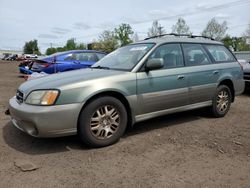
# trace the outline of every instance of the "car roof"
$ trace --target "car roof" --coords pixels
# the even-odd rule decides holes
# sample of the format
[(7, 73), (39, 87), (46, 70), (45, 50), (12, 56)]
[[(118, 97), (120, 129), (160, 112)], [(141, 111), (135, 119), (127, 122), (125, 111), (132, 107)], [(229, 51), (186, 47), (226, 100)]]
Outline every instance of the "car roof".
[(152, 38), (146, 39), (135, 43), (154, 43), (158, 44), (169, 43), (181, 42), (179, 43), (197, 43), (208, 44), (212, 44), (223, 45), (223, 43), (218, 41), (213, 40), (206, 38), (201, 37), (197, 37), (191, 38), (193, 37), (171, 36), (163, 36), (165, 37)]
[(88, 53), (86, 52), (96, 53), (100, 53), (107, 54), (105, 52), (94, 50), (68, 50), (70, 51), (65, 51), (62, 53), (70, 53), (74, 52), (73, 53), (81, 52), (85, 52)]

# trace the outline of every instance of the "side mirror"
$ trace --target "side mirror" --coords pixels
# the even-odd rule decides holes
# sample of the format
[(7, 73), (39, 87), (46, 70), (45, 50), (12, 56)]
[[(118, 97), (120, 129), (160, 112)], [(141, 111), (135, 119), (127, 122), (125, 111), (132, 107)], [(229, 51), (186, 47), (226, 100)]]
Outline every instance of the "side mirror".
[(160, 69), (164, 66), (164, 62), (162, 58), (152, 58), (154, 59), (149, 59), (146, 63), (146, 70), (148, 71), (153, 70)]

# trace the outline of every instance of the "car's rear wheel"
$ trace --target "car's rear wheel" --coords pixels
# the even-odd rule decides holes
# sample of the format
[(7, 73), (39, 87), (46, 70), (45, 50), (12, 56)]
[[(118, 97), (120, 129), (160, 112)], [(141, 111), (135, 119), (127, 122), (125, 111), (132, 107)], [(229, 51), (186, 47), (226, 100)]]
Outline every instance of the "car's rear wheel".
[(127, 113), (125, 108), (123, 104), (117, 99), (113, 97), (107, 96), (103, 96), (105, 97), (100, 97), (95, 99), (88, 104), (83, 110), (80, 115), (79, 120), (78, 133), (80, 137), (84, 144), (94, 147), (102, 147), (110, 145), (118, 141), (123, 134), (126, 128), (127, 122)]
[(226, 115), (229, 110), (231, 105), (232, 97), (231, 90), (225, 85), (221, 85), (216, 89), (215, 96), (213, 98), (213, 103), (211, 108), (212, 114), (216, 117), (222, 117)]

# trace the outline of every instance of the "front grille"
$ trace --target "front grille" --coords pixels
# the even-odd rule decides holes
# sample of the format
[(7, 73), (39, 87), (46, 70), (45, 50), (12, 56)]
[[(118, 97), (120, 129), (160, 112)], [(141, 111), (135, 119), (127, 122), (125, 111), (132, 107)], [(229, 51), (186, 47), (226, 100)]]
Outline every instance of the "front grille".
[(24, 94), (22, 92), (18, 91), (17, 91), (16, 95), (16, 99), (19, 103), (23, 103), (24, 98), (23, 100), (24, 97)]
[(250, 80), (250, 73), (244, 73), (244, 80)]

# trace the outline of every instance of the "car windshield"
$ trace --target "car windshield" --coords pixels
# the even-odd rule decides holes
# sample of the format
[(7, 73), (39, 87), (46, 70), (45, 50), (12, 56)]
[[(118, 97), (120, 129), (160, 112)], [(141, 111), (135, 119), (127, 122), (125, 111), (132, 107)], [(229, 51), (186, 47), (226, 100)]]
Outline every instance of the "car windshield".
[(132, 70), (132, 69), (141, 59), (154, 45), (154, 43), (143, 43), (141, 44), (134, 44), (123, 47), (120, 48), (109, 54), (92, 66), (92, 68), (98, 68), (111, 69), (128, 71)]

